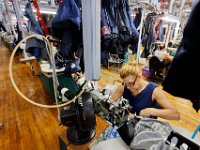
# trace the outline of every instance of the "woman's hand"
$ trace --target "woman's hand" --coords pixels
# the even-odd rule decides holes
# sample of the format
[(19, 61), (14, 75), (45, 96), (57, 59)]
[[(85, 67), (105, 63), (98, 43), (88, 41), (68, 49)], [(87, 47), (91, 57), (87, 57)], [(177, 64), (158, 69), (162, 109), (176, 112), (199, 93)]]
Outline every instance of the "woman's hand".
[(141, 116), (150, 117), (148, 116), (153, 116), (153, 114), (154, 108), (146, 108), (142, 110), (141, 110), (139, 114)]

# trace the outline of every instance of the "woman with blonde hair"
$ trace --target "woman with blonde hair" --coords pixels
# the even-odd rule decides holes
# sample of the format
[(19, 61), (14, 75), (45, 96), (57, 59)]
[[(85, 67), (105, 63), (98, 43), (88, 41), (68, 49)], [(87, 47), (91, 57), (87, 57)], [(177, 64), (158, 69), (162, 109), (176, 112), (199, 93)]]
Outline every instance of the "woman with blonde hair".
[(131, 113), (135, 113), (138, 115), (155, 118), (158, 117), (171, 120), (178, 120), (180, 119), (180, 115), (176, 108), (168, 99), (165, 94), (163, 90), (157, 87), (157, 85), (151, 82), (148, 82), (143, 79), (141, 74), (138, 70), (137, 65), (133, 62), (131, 62), (131, 63), (123, 65), (121, 69), (120, 70), (120, 76), (123, 81), (123, 84), (119, 85), (115, 92), (111, 95), (111, 100), (116, 101), (122, 96), (129, 101)]

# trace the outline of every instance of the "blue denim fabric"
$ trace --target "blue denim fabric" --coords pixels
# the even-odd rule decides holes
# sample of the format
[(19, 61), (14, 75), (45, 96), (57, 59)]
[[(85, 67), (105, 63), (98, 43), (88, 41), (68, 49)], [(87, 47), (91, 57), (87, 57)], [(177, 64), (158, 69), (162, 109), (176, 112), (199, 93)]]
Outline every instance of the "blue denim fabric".
[(41, 57), (42, 48), (34, 47), (33, 47), (29, 49), (30, 54), (33, 56), (36, 56), (34, 57), (38, 60), (36, 61), (40, 61)]
[(76, 61), (69, 61), (66, 63), (65, 70), (65, 74), (70, 76), (71, 74), (81, 71), (80, 65), (80, 61), (78, 60)]
[(133, 40), (134, 43), (130, 43), (133, 44), (133, 52), (134, 54), (137, 53), (137, 49), (139, 37), (139, 34), (134, 24), (132, 18), (131, 20), (130, 12), (130, 8), (128, 2), (128, 0), (121, 0), (122, 6), (120, 9), (121, 14), (122, 18), (122, 19), (127, 27), (131, 30), (132, 34)]
[(109, 52), (107, 51), (101, 51), (101, 64), (107, 66), (108, 61), (109, 57)]
[(142, 8), (138, 8), (138, 13), (136, 13), (136, 16), (134, 20), (134, 24), (137, 29), (139, 25), (140, 25), (141, 21), (142, 14), (141, 9)]
[[(24, 16), (25, 16), (29, 19), (28, 26), (28, 31), (31, 35), (32, 34), (34, 33), (43, 35), (43, 33), (42, 29), (39, 24), (36, 20), (35, 16), (32, 10), (31, 4), (28, 2), (25, 7), (25, 9)], [(27, 50), (34, 56), (39, 60), (41, 56), (41, 50), (45, 48), (44, 40), (43, 42), (42, 40), (35, 38), (31, 38), (26, 41), (26, 47), (25, 49)]]
[(147, 58), (151, 52), (150, 51), (151, 42), (152, 43), (154, 43), (156, 39), (154, 38), (156, 38), (154, 25), (153, 20), (153, 19), (150, 13), (149, 13), (146, 18), (143, 29), (143, 37), (142, 41), (144, 49), (141, 55), (142, 58)]
[(63, 56), (67, 57), (70, 50), (70, 46), (72, 42), (73, 38), (72, 40), (72, 35), (71, 31), (67, 30), (65, 31), (64, 32), (62, 38), (62, 43), (61, 44), (60, 51), (63, 55)]
[(25, 15), (29, 20), (29, 30), (31, 26), (32, 28), (32, 32), (36, 33), (44, 35), (43, 34), (43, 32), (38, 22), (38, 20), (37, 22), (34, 14), (32, 10), (31, 4), (29, 3), (27, 3), (25, 7), (24, 17)]
[(54, 27), (71, 28), (75, 28), (72, 26), (77, 26), (75, 27), (80, 28), (81, 20), (81, 16), (79, 8), (77, 5), (77, 0), (76, 1), (74, 0), (63, 0), (62, 4), (59, 7), (56, 14), (55, 18), (53, 19), (52, 26)]

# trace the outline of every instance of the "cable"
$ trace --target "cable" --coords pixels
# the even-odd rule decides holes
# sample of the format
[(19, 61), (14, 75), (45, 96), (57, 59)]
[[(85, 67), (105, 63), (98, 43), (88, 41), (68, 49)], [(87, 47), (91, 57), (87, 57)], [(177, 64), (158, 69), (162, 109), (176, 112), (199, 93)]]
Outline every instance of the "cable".
[(85, 87), (87, 83), (86, 81), (86, 83), (83, 87), (79, 94), (72, 99), (67, 102), (63, 104), (49, 105), (42, 104), (35, 102), (32, 100), (26, 97), (18, 88), (13, 77), (12, 69), (13, 59), (16, 52), (21, 44), (27, 40), (34, 37), (40, 37), (44, 39), (46, 41), (47, 41), (48, 46), (50, 47), (49, 44), (50, 46), (49, 40), (45, 37), (41, 35), (37, 34), (33, 34), (33, 35), (28, 36), (23, 39), (17, 44), (12, 53), (9, 61), (9, 74), (11, 82), (13, 86), (16, 91), (23, 99), (32, 104), (40, 107), (47, 108), (56, 108), (63, 107), (70, 104), (70, 103), (74, 102), (77, 98), (81, 96), (85, 89)]

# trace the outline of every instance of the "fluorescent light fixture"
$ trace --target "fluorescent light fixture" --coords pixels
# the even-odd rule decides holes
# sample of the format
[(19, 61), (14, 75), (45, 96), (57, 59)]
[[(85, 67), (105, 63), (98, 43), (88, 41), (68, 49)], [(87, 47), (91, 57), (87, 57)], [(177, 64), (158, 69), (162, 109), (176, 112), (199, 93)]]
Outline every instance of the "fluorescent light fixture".
[[(55, 15), (56, 13), (56, 11), (55, 10), (49, 11), (51, 10), (41, 10), (40, 8), (40, 13), (45, 14), (50, 14)], [(23, 9), (22, 7), (22, 11), (25, 11), (24, 7)], [(36, 12), (35, 8), (34, 10), (33, 8), (33, 12)]]
[(175, 23), (179, 23), (180, 22), (178, 17), (167, 14), (165, 14), (161, 19), (165, 21), (174, 22)]
[[(46, 14), (51, 14), (55, 15), (57, 13), (54, 11), (52, 11), (40, 10), (41, 13)], [(32, 10), (35, 12), (36, 12), (36, 10)]]
[(187, 9), (183, 12), (190, 13), (191, 11), (191, 9)]

